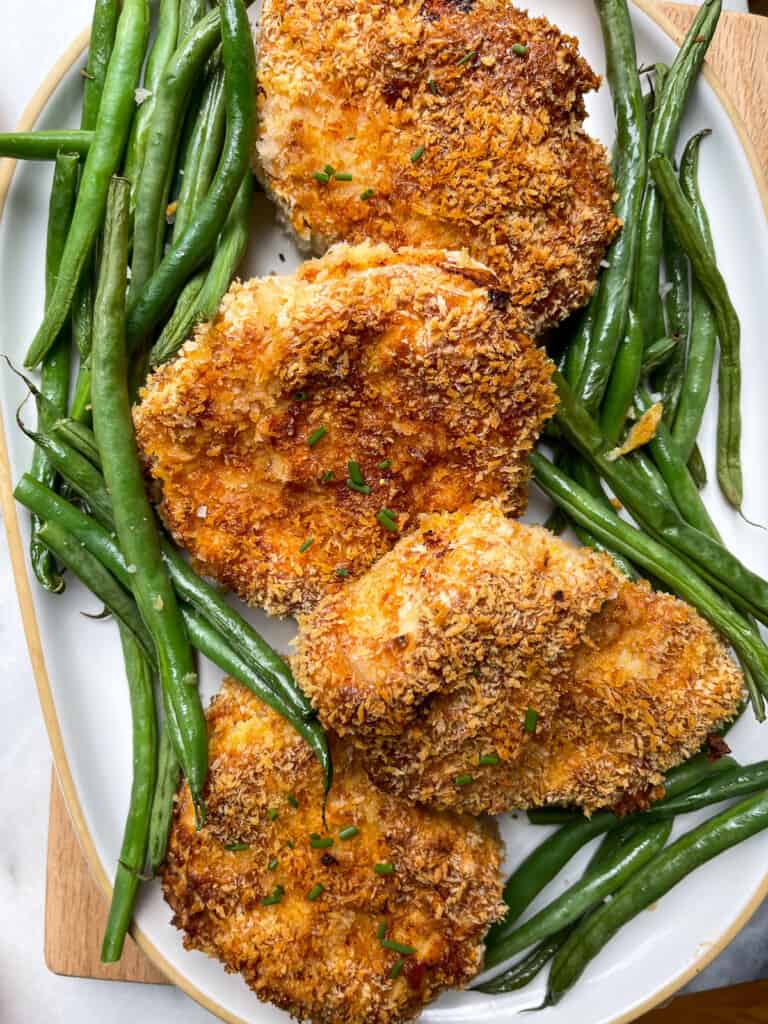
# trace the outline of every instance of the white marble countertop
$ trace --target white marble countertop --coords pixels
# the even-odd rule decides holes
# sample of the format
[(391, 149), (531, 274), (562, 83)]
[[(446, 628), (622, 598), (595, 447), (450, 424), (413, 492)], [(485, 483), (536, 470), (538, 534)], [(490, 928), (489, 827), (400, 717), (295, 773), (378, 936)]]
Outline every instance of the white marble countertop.
[[(4, 681), (0, 691), (0, 719), (5, 725), (5, 741), (0, 748), (0, 822), (0, 978), (0, 1016), (5, 1024), (29, 1024), (43, 1020), (66, 1024), (134, 1024), (138, 1020), (171, 1024), (202, 1024), (215, 1019), (180, 992), (169, 987), (61, 978), (48, 972), (43, 957), (45, 861), (51, 760), (20, 622), (4, 531), (0, 531), (0, 672)], [(0, 129), (11, 129), (46, 70), (89, 19), (93, 0), (3, 0), (3, 31), (0, 35)], [(690, 987), (691, 991), (717, 987), (768, 976), (768, 950), (760, 938), (768, 929), (768, 903), (732, 944)], [(731, 0), (724, 6), (746, 11), (746, 0)]]

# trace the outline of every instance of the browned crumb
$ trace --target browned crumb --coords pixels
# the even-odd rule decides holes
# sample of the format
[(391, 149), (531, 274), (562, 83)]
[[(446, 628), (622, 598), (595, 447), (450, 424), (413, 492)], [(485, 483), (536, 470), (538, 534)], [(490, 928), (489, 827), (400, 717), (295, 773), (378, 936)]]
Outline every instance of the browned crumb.
[(743, 678), (714, 631), (685, 603), (623, 579), (606, 556), (573, 547), (541, 529), (506, 520), (498, 506), (485, 502), (464, 513), (425, 516), (420, 527), (342, 594), (330, 596), (302, 620), (293, 670), (326, 724), (355, 743), (374, 782), (389, 791), (437, 806), (477, 813), (556, 803), (579, 804), (588, 811), (629, 799), (646, 800), (666, 770), (695, 752), (711, 731), (734, 713), (742, 694)]
[[(325, 1024), (393, 1024), (410, 1020), (444, 989), (466, 986), (480, 967), (484, 932), (501, 914), (500, 841), (493, 823), (419, 808), (373, 788), (349, 744), (332, 743), (336, 776), (327, 807), (327, 829), (321, 820), (322, 780), (320, 769), (306, 745), (284, 721), (235, 682), (227, 680), (208, 712), (211, 769), (206, 795), (207, 824), (197, 833), (187, 788), (180, 794), (163, 879), (164, 893), (174, 912), (173, 923), (185, 932), (185, 946), (221, 960), (228, 971), (240, 972), (259, 998), (276, 1004), (298, 1018)], [(414, 947), (397, 979), (390, 976), (401, 955), (382, 946), (376, 930), (386, 922), (386, 939)], [(334, 839), (331, 846), (312, 848), (310, 835)], [(338, 834), (353, 825), (360, 832), (343, 841)], [(392, 874), (376, 874), (375, 864), (393, 865)], [(318, 884), (324, 888), (313, 902), (307, 896)], [(279, 902), (262, 905), (277, 889)]]
[(378, 240), (397, 248), (412, 244), (463, 250), (490, 266), (535, 335), (584, 304), (592, 292), (600, 264), (619, 225), (612, 211), (613, 184), (605, 149), (584, 132), (584, 94), (599, 87), (599, 79), (579, 53), (577, 39), (564, 35), (545, 18), (534, 18), (501, 0), (264, 0), (258, 36), (259, 55), (257, 169), (300, 242), (318, 254), (335, 241)]
[[(478, 497), (500, 496), (506, 510), (517, 515), (525, 509), (529, 454), (556, 402), (550, 361), (521, 330), (518, 316), (498, 304), (494, 275), (463, 255), (430, 250), (403, 250), (396, 254), (384, 245), (338, 246), (291, 277), (259, 279), (232, 286), (215, 321), (200, 328), (178, 358), (151, 376), (134, 413), (138, 440), (153, 476), (162, 485), (162, 516), (179, 543), (188, 548), (203, 571), (223, 582), (245, 599), (278, 613), (309, 609), (325, 592), (338, 590), (346, 578), (358, 576), (416, 524), (419, 512), (462, 507)], [(352, 462), (358, 463), (363, 489), (351, 487)]]

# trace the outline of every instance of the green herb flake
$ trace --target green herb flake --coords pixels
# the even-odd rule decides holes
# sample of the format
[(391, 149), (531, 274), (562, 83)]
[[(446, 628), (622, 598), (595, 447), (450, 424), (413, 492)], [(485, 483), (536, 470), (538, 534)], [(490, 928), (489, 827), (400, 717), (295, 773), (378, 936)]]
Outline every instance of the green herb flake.
[(284, 887), (280, 885), (277, 885), (271, 894), (261, 900), (261, 906), (268, 906), (275, 905), (281, 902), (285, 892)]
[(325, 890), (325, 887), (320, 883), (315, 883), (309, 891), (306, 897), (308, 901), (313, 902), (317, 900), (322, 894)]
[(326, 849), (332, 846), (334, 842), (333, 838), (329, 837), (324, 837), (314, 832), (310, 837), (310, 846), (314, 849)]
[(378, 468), (383, 471), (390, 469), (392, 464), (390, 459), (386, 459), (378, 463)]
[(330, 470), (323, 473), (320, 479), (322, 483), (327, 483), (333, 480), (334, 476), (334, 471)]
[(336, 172), (334, 175), (336, 181), (345, 182), (351, 182), (353, 179), (353, 175), (348, 172)]
[(250, 845), (246, 843), (238, 842), (234, 842), (236, 843), (225, 844), (224, 849), (230, 852), (238, 852), (248, 850), (250, 849)]
[(275, 871), (279, 865), (279, 861), (277, 858), (273, 858), (268, 862), (267, 869), (270, 871)]
[(347, 486), (352, 490), (356, 492), (368, 495), (372, 494), (372, 489), (370, 485), (357, 483), (351, 479), (347, 479)]
[(358, 835), (360, 831), (358, 827), (354, 826), (349, 826), (339, 831), (339, 836), (340, 840), (345, 841), (353, 838)]
[(400, 957), (393, 966), (391, 970), (389, 976), (391, 980), (396, 980), (402, 972), (403, 968), (405, 964), (405, 960), (401, 957)]
[(400, 943), (392, 940), (384, 939), (381, 942), (382, 947), (400, 954), (404, 956), (412, 955), (416, 952), (415, 948), (409, 945)]
[(529, 53), (529, 48), (527, 45), (520, 43), (514, 43), (511, 48), (512, 52), (519, 56), (525, 56)]
[(378, 512), (376, 517), (379, 524), (392, 533), (399, 533), (399, 527), (393, 513), (386, 509), (382, 508)]
[(433, 80), (429, 80), (427, 84), (428, 89), (433, 95), (438, 96), (438, 88), (436, 82)]
[(501, 760), (497, 754), (487, 754), (485, 755), (481, 755), (479, 759), (479, 764), (483, 766), (496, 766), (500, 764)]
[(335, 170), (330, 164), (326, 164), (323, 169), (323, 172), (330, 177), (335, 174)]
[(535, 732), (540, 714), (533, 708), (529, 707), (526, 712), (525, 717), (524, 726), (525, 732), (531, 734)]
[(335, 575), (340, 578), (347, 578), (350, 574), (349, 570), (344, 567), (338, 567), (335, 571)]
[(388, 923), (386, 920), (382, 920), (379, 924), (377, 930), (377, 939), (381, 942), (385, 938), (387, 931), (388, 927)]
[(269, 808), (267, 811), (267, 817), (270, 821), (274, 821), (278, 819), (279, 813), (276, 808)]
[(467, 64), (477, 56), (477, 50), (471, 50), (466, 53), (457, 63), (458, 66), (463, 66)]
[(310, 396), (308, 392), (304, 391), (298, 391), (293, 394), (293, 400), (296, 402), (304, 402), (308, 400)]
[(293, 793), (289, 793), (287, 796), (287, 801), (292, 808), (298, 809), (299, 803), (297, 799)]
[(299, 550), (300, 553), (304, 553), (311, 548), (314, 543), (314, 538), (311, 537), (306, 540), (303, 543), (300, 547)]
[(307, 442), (308, 446), (312, 448), (316, 446), (327, 434), (328, 432), (325, 426), (320, 426), (314, 430), (308, 435)]
[(348, 463), (348, 472), (350, 480), (359, 485), (365, 485), (365, 479), (362, 473), (361, 468), (358, 462), (354, 460), (350, 460)]
[(474, 782), (474, 778), (471, 774), (465, 773), (456, 776), (454, 780), (456, 785), (460, 787), (466, 786)]
[(360, 195), (360, 201), (368, 201), (374, 197), (376, 193), (373, 188), (366, 188)]
[(421, 145), (414, 150), (410, 157), (411, 162), (415, 164), (420, 161), (423, 156), (425, 152), (425, 146)]
[(393, 864), (389, 862), (382, 862), (374, 864), (374, 869), (375, 873), (381, 876), (385, 876), (393, 874), (395, 872), (395, 868)]
[(313, 178), (318, 182), (322, 184), (327, 184), (330, 180), (330, 176), (326, 173), (321, 171), (317, 171), (313, 173)]

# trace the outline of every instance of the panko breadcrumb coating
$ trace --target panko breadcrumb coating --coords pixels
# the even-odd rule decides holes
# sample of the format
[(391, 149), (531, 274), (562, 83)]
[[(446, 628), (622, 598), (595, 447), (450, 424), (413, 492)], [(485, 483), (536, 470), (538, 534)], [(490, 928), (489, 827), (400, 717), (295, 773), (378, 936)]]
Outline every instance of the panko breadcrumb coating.
[[(465, 986), (481, 967), (483, 934), (502, 913), (500, 865), (503, 850), (493, 822), (419, 808), (373, 788), (350, 745), (333, 742), (335, 777), (327, 808), (327, 829), (322, 824), (322, 775), (310, 751), (290, 726), (234, 681), (226, 681), (208, 712), (211, 769), (206, 791), (207, 823), (198, 833), (187, 788), (179, 798), (163, 878), (164, 895), (174, 911), (173, 923), (185, 932), (184, 944), (221, 960), (229, 972), (240, 972), (259, 998), (276, 1004), (300, 1019), (326, 1024), (395, 1024), (413, 1019), (441, 990)], [(381, 939), (413, 949), (409, 954), (386, 948)]]
[(340, 589), (346, 578), (359, 575), (417, 523), (418, 513), (462, 507), (476, 498), (499, 496), (508, 512), (519, 515), (525, 507), (529, 454), (556, 402), (549, 358), (520, 330), (520, 317), (507, 307), (491, 272), (461, 254), (430, 250), (393, 251), (383, 245), (335, 246), (324, 258), (308, 262), (292, 277), (257, 279), (231, 287), (214, 322), (201, 326), (177, 359), (151, 375), (134, 414), (138, 440), (150, 470), (162, 488), (162, 516), (177, 540), (191, 552), (201, 569), (249, 600), (279, 614), (311, 608), (324, 593)]
[(386, 791), (439, 807), (479, 814), (554, 803), (576, 804), (588, 811), (634, 797), (643, 800), (668, 768), (696, 752), (711, 731), (734, 713), (742, 696), (743, 678), (714, 631), (685, 603), (622, 578), (607, 556), (575, 548), (544, 530), (508, 520), (497, 505), (489, 501), (462, 513), (425, 516), (420, 527), (341, 594), (330, 596), (302, 620), (294, 668), (297, 680), (316, 706), (322, 722), (357, 745), (372, 780)]
[(586, 303), (593, 289), (600, 264), (619, 224), (612, 211), (613, 184), (605, 149), (584, 132), (584, 94), (597, 88), (600, 80), (579, 53), (577, 39), (564, 35), (545, 18), (533, 18), (502, 0), (264, 0), (259, 32), (257, 171), (301, 244), (319, 254), (332, 242), (371, 239), (393, 246), (416, 245), (466, 250), (495, 272), (514, 306), (522, 309), (534, 336)]

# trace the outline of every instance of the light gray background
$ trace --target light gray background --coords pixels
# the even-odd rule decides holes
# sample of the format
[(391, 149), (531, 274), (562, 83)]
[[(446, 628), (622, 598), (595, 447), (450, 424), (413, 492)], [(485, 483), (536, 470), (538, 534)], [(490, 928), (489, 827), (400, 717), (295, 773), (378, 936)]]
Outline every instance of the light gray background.
[[(209, 1024), (215, 1019), (180, 992), (168, 987), (59, 978), (47, 971), (43, 958), (45, 860), (51, 759), (22, 631), (4, 531), (0, 531), (0, 721), (4, 735), (0, 748), (0, 1018), (3, 1024), (132, 1024)], [(2, 0), (3, 31), (0, 35), (0, 131), (12, 128), (40, 80), (68, 43), (89, 20), (93, 0)], [(696, 989), (717, 987), (768, 975), (768, 950), (760, 938), (768, 929), (768, 904), (725, 952), (690, 987)], [(746, 12), (747, 0), (726, 0), (725, 7)]]

